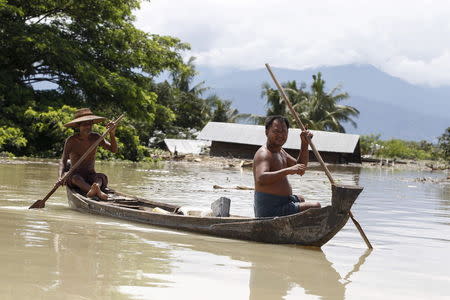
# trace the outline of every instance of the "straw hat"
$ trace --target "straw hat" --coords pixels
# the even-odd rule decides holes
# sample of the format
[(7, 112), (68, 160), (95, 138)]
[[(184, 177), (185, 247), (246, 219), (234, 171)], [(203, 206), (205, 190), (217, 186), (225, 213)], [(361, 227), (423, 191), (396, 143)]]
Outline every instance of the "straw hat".
[(106, 118), (97, 116), (93, 114), (89, 108), (84, 108), (77, 110), (74, 115), (74, 119), (68, 123), (64, 124), (64, 126), (69, 127), (79, 127), (79, 123), (87, 121), (91, 121), (94, 123), (99, 123), (105, 120), (106, 120)]

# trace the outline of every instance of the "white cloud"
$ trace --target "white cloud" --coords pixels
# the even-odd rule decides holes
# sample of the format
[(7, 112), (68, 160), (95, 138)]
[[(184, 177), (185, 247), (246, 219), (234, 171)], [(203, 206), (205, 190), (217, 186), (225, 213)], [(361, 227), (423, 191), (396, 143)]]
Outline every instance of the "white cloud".
[(450, 2), (435, 0), (396, 0), (325, 1), (249, 0), (201, 0), (181, 1), (154, 0), (142, 4), (141, 10), (137, 12), (137, 26), (147, 32), (171, 35), (191, 44), (192, 50), (189, 54), (197, 57), (197, 63), (202, 65), (236, 67), (247, 69), (263, 67), (265, 62), (270, 62), (272, 66), (300, 69), (327, 65), (331, 66), (354, 63), (361, 64), (371, 64), (388, 73), (414, 83), (433, 85), (450, 85), (450, 12)]

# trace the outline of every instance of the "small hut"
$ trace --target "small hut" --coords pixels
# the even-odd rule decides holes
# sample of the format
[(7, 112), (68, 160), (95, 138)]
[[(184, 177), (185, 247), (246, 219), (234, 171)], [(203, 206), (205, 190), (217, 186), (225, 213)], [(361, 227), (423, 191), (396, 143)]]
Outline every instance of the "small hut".
[(181, 154), (179, 155), (186, 154), (200, 154), (204, 148), (206, 148), (211, 146), (211, 142), (209, 141), (199, 140), (177, 139), (164, 139), (164, 142), (168, 151), (169, 151), (173, 154)]
[[(231, 123), (209, 122), (202, 130), (197, 137), (197, 139), (211, 141), (210, 155), (248, 159), (253, 159), (255, 153), (266, 141), (265, 130), (265, 126)], [(351, 163), (361, 163), (361, 159), (359, 139), (359, 135), (322, 131), (310, 130), (314, 135), (313, 140), (315, 145), (325, 162), (334, 164)], [(299, 155), (300, 141), (300, 134), (301, 130), (296, 128), (290, 128), (287, 141), (283, 147), (288, 153), (295, 157)], [(309, 149), (310, 161), (317, 161), (311, 149)]]

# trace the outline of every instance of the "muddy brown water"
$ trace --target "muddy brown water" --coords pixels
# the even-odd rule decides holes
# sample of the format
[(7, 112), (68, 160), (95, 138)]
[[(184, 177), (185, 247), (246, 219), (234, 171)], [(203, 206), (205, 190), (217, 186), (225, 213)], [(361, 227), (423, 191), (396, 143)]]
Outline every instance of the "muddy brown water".
[[(69, 209), (63, 188), (47, 201), (46, 209), (28, 210), (28, 206), (48, 192), (56, 179), (57, 168), (56, 161), (9, 161), (0, 165), (0, 299), (279, 299), (450, 299), (450, 183), (419, 182), (414, 179), (423, 177), (444, 178), (448, 174), (380, 168), (350, 167), (333, 167), (331, 171), (336, 180), (342, 183), (359, 184), (365, 188), (352, 209), (375, 248), (369, 252), (351, 221), (327, 244), (320, 250), (296, 246), (274, 245), (226, 239), (165, 229), (126, 221), (80, 213)], [(108, 174), (112, 187), (127, 193), (159, 201), (198, 207), (208, 207), (210, 203), (221, 196), (231, 197), (231, 213), (242, 215), (253, 215), (252, 191), (231, 189), (221, 190), (213, 189), (213, 185), (232, 187), (238, 185), (253, 186), (251, 170), (204, 165), (200, 163), (172, 162), (154, 164), (110, 163), (98, 163), (97, 170)], [(289, 177), (295, 192), (327, 205), (331, 199), (331, 192), (326, 176), (318, 169), (313, 168), (303, 177)]]

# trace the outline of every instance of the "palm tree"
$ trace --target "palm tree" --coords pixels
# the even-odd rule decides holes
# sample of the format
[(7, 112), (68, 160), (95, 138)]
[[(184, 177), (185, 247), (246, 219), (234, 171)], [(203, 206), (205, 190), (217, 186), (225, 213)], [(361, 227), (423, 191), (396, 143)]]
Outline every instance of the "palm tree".
[(250, 114), (240, 114), (238, 110), (231, 107), (232, 103), (231, 101), (225, 100), (220, 99), (216, 94), (212, 94), (205, 101), (207, 109), (206, 115), (211, 121), (216, 122), (222, 122), (235, 123), (247, 120), (250, 116)]
[(266, 100), (267, 116), (274, 115), (285, 115), (286, 111), (286, 106), (282, 101), (279, 94), (278, 90), (274, 89), (272, 89), (268, 83), (264, 82), (262, 86), (261, 98), (266, 98)]
[(203, 114), (206, 109), (204, 101), (201, 96), (208, 88), (204, 86), (204, 81), (200, 82), (191, 88), (191, 85), (197, 73), (194, 63), (196, 57), (190, 57), (188, 61), (176, 71), (171, 72), (172, 83), (171, 88), (171, 94), (172, 101), (167, 105), (175, 114), (175, 120), (174, 125), (183, 128), (202, 128), (204, 125), (206, 120)]
[[(341, 132), (345, 133), (345, 129), (341, 123), (348, 122), (355, 127), (357, 126), (356, 122), (351, 118), (359, 116), (359, 112), (355, 107), (337, 104), (341, 101), (349, 98), (349, 94), (340, 92), (341, 87), (337, 86), (328, 93), (325, 92), (325, 82), (322, 78), (320, 71), (317, 75), (313, 75), (313, 81), (310, 92), (305, 91), (306, 86), (303, 82), (298, 88), (296, 81), (289, 81), (282, 84), (284, 90), (293, 104), (294, 109), (298, 112), (303, 123), (310, 129)], [(263, 83), (261, 97), (266, 99), (267, 115), (287, 115), (288, 111), (286, 105), (280, 96), (279, 91), (271, 88), (268, 83)], [(264, 117), (258, 116), (253, 116), (256, 124), (259, 120), (260, 125)], [(294, 126), (293, 116), (289, 113), (288, 118)]]
[[(267, 116), (274, 115), (287, 115), (287, 107), (283, 99), (280, 95), (278, 89), (272, 89), (268, 83), (263, 83), (261, 97), (266, 98)], [(287, 95), (292, 103), (298, 107), (304, 102), (308, 96), (308, 93), (305, 91), (306, 85), (302, 82), (299, 88), (295, 80), (282, 83), (282, 85), (284, 90)], [(288, 119), (289, 119), (293, 125), (292, 115), (288, 115)], [(260, 122), (262, 117), (259, 117)]]
[(352, 126), (356, 128), (358, 124), (351, 118), (359, 116), (359, 111), (355, 108), (351, 106), (337, 104), (341, 101), (350, 98), (347, 92), (340, 92), (341, 88), (340, 86), (334, 87), (329, 93), (325, 92), (325, 83), (320, 72), (316, 75), (313, 75), (313, 82), (311, 86), (311, 93), (305, 96), (303, 101), (298, 102), (293, 105), (295, 109), (299, 112), (300, 117), (306, 126), (310, 129), (329, 131), (333, 131), (345, 133), (345, 129), (341, 123), (345, 122), (349, 122)]
[(171, 75), (173, 86), (183, 92), (192, 94), (198, 97), (206, 91), (210, 88), (204, 86), (205, 82), (203, 81), (200, 82), (193, 87), (190, 86), (193, 80), (198, 73), (197, 72), (194, 63), (196, 57), (191, 56), (183, 67), (178, 70), (171, 72), (170, 76)]

